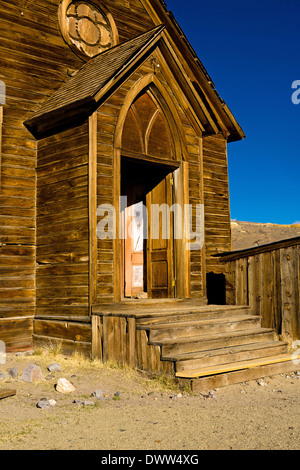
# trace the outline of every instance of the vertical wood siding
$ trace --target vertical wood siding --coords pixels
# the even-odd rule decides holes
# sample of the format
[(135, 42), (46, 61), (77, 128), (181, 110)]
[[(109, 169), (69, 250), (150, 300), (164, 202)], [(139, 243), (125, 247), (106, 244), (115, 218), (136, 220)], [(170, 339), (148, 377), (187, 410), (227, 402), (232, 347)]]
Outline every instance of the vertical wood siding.
[(226, 270), (226, 302), (230, 305), (249, 305), (254, 313), (261, 316), (263, 327), (274, 329), (285, 338), (295, 340), (300, 338), (300, 251), (300, 243), (283, 241), (261, 247), (250, 249), (243, 253), (229, 255), (221, 259)]

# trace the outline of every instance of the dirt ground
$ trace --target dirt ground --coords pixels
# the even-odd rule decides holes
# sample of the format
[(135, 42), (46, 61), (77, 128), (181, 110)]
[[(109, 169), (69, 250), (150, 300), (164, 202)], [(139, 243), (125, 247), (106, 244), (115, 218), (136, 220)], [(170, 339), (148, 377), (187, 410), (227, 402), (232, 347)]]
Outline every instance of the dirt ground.
[[(0, 366), (0, 372), (7, 372), (14, 367), (18, 370), (18, 378), (9, 377), (0, 381), (0, 389), (15, 388), (16, 396), (0, 400), (0, 450), (64, 450), (161, 451), (242, 450), (299, 450), (300, 415), (299, 404), (300, 376), (294, 373), (265, 378), (261, 384), (255, 381), (218, 389), (209, 394), (193, 394), (164, 379), (152, 379), (143, 373), (107, 365), (77, 357), (69, 358), (44, 352), (28, 356), (7, 355), (6, 363)], [(33, 383), (20, 382), (20, 376), (31, 362), (41, 367), (44, 379)], [(73, 393), (63, 394), (56, 391), (57, 380), (62, 377), (67, 379), (77, 388)], [(48, 409), (39, 409), (36, 405), (41, 398), (53, 399), (57, 403)], [(50, 373), (46, 366), (58, 362), (63, 370)], [(101, 390), (104, 397), (96, 399), (90, 395), (96, 390)], [(94, 404), (74, 404), (74, 400), (94, 402)]]

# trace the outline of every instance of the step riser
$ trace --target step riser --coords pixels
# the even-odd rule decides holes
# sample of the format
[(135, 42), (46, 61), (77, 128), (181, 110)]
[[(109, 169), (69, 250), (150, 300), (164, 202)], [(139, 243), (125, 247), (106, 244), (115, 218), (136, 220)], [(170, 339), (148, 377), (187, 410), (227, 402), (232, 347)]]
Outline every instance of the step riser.
[(196, 379), (192, 380), (188, 379), (180, 379), (183, 384), (188, 382), (192, 384), (192, 390), (195, 392), (207, 392), (213, 389), (219, 388), (247, 381), (284, 373), (300, 370), (300, 366), (296, 365), (292, 362), (283, 362), (283, 363), (261, 366), (256, 368), (220, 374), (213, 376)]
[(226, 364), (232, 362), (244, 361), (254, 359), (265, 357), (274, 356), (287, 353), (287, 345), (285, 344), (282, 345), (278, 344), (273, 347), (267, 348), (263, 348), (259, 350), (247, 351), (237, 353), (233, 353), (223, 354), (219, 356), (209, 357), (205, 357), (197, 359), (180, 361), (176, 362), (176, 372), (189, 371), (195, 369), (199, 369), (202, 367), (206, 367), (219, 365)]
[(167, 315), (158, 315), (151, 318), (147, 318), (137, 319), (136, 323), (140, 326), (154, 325), (162, 323), (166, 324), (167, 323), (179, 322), (184, 321), (213, 320), (230, 317), (250, 314), (250, 309), (247, 313), (247, 309), (242, 310), (230, 311), (223, 310), (216, 312), (188, 312), (180, 314), (176, 313)]
[(170, 327), (169, 329), (154, 330), (150, 330), (150, 335), (149, 337), (151, 342), (157, 341), (165, 339), (174, 339), (186, 337), (193, 337), (199, 335), (211, 334), (218, 333), (227, 333), (239, 330), (243, 330), (252, 329), (256, 327), (260, 327), (260, 318), (254, 319), (249, 319), (245, 318), (245, 319), (239, 321), (225, 322), (221, 322), (214, 324), (199, 324), (195, 323), (194, 325), (188, 326), (178, 326), (174, 328)]
[(178, 354), (189, 353), (200, 351), (210, 350), (220, 348), (242, 345), (250, 343), (256, 343), (265, 342), (273, 340), (275, 336), (273, 332), (269, 332), (265, 333), (256, 334), (248, 335), (243, 335), (235, 337), (231, 337), (227, 338), (226, 337), (215, 340), (205, 340), (193, 341), (186, 343), (181, 343), (163, 344), (162, 349), (162, 353), (163, 357), (174, 357)]

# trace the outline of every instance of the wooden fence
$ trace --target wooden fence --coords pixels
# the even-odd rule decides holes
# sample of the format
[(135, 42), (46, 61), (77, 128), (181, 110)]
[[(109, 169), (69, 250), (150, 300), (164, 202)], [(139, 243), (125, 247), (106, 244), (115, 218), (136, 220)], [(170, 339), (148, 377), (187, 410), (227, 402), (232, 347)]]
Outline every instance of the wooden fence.
[(253, 313), (262, 316), (262, 326), (266, 328), (274, 328), (280, 336), (288, 340), (293, 341), (300, 338), (300, 237), (298, 237), (266, 245), (229, 253), (218, 255), (221, 262), (225, 263), (226, 273), (226, 305), (250, 305)]

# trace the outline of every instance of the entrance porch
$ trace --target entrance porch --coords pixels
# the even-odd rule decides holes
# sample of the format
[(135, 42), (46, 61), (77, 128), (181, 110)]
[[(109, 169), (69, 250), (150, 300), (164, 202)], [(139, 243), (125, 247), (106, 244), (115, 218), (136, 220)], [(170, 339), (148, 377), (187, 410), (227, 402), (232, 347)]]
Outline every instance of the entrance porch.
[(231, 384), (275, 374), (297, 370), (286, 341), (279, 341), (274, 328), (261, 328), (261, 317), (254, 314), (249, 306), (205, 305), (199, 300), (164, 299), (158, 300), (135, 301), (131, 300), (112, 305), (94, 305), (92, 312), (92, 355), (104, 361), (112, 361), (154, 374), (167, 374), (191, 386), (193, 391), (205, 391)]

